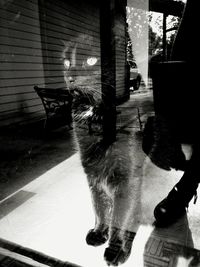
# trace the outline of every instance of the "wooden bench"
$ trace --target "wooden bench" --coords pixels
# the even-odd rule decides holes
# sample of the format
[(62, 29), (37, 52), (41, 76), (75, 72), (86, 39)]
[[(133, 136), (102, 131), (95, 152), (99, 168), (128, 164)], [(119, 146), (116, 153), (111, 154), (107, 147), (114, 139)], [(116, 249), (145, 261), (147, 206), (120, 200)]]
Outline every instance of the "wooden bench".
[(46, 118), (44, 126), (45, 130), (53, 129), (67, 125), (71, 128), (72, 118), (71, 108), (72, 102), (72, 98), (69, 93), (65, 88), (59, 88), (57, 89), (34, 86), (34, 89), (41, 100), (43, 104), (45, 110), (46, 116)]

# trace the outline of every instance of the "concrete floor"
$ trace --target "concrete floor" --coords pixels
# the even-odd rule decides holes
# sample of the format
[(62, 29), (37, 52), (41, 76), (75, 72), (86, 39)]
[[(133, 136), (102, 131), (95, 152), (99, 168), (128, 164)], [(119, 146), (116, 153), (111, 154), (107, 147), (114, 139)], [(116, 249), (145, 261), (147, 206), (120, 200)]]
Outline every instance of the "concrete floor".
[[(84, 267), (102, 267), (106, 265), (103, 259), (103, 255), (106, 245), (96, 248), (86, 245), (85, 236), (89, 229), (94, 226), (94, 216), (86, 178), (80, 162), (79, 153), (76, 147), (72, 130), (63, 129), (52, 133), (44, 137), (39, 130), (35, 129), (27, 132), (1, 133), (1, 149), (0, 212), (0, 237), (41, 252), (64, 261), (73, 262)], [(191, 204), (188, 213), (175, 224), (166, 228), (155, 228), (154, 224), (153, 210), (155, 206), (169, 191), (182, 175), (182, 171), (165, 171), (155, 166), (141, 151), (136, 151), (137, 155), (141, 155), (141, 177), (139, 227), (134, 240), (131, 254), (127, 262), (123, 266), (141, 267), (146, 266), (150, 267), (157, 266), (200, 266), (199, 256), (200, 242), (200, 232), (199, 228), (200, 216), (200, 198), (195, 205)], [(152, 93), (148, 92), (132, 94), (130, 100), (118, 108), (122, 111), (118, 117), (118, 127), (124, 127), (137, 133), (142, 129), (138, 119), (138, 110), (143, 125), (149, 115), (153, 114)], [(189, 154), (189, 147), (184, 150)]]

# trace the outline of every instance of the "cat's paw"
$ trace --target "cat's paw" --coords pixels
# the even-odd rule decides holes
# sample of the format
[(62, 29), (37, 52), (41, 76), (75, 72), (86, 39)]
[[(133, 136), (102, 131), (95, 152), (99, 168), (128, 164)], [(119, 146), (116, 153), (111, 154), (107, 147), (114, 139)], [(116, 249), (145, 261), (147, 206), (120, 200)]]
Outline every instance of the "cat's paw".
[(108, 265), (117, 266), (124, 263), (129, 257), (131, 252), (132, 244), (135, 234), (127, 231), (128, 235), (125, 235), (123, 241), (115, 236), (115, 239), (110, 242), (108, 247), (106, 249), (104, 254), (104, 258)]
[(104, 255), (104, 258), (107, 263), (107, 265), (117, 266), (124, 263), (128, 258), (130, 254), (131, 250), (131, 248), (124, 250), (121, 246), (117, 246), (111, 245), (110, 246), (106, 248)]
[(99, 246), (105, 243), (108, 239), (108, 229), (106, 229), (103, 231), (92, 229), (88, 232), (88, 233), (86, 237), (86, 241), (88, 245), (97, 246)]

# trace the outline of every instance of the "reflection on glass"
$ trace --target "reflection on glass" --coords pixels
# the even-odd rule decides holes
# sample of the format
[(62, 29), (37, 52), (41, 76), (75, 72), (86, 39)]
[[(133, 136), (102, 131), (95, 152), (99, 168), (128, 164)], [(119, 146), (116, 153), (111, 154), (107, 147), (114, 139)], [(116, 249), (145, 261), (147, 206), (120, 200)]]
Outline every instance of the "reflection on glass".
[[(81, 0), (56, 1), (0, 0), (0, 41), (0, 126), (9, 127), (1, 131), (0, 140), (1, 173), (0, 182), (0, 237), (65, 261), (69, 261), (88, 267), (102, 267), (106, 264), (141, 267), (150, 261), (152, 265), (166, 258), (166, 250), (169, 263), (173, 256), (173, 252), (178, 246), (173, 245), (179, 243), (194, 246), (186, 215), (175, 228), (165, 230), (156, 228), (154, 223), (153, 209), (166, 192), (165, 188), (180, 176), (180, 172), (168, 172), (152, 163), (142, 149), (143, 127), (148, 116), (154, 112), (151, 90), (144, 90), (139, 86), (147, 83), (148, 63), (149, 56), (162, 50), (162, 36), (154, 33), (147, 35), (150, 21), (148, 13), (148, 1), (129, 1), (128, 6), (122, 1), (112, 1), (115, 5), (107, 6), (108, 1), (102, 1), (105, 5), (99, 6), (99, 1)], [(34, 85), (48, 89), (53, 93), (63, 92), (58, 98), (70, 93), (73, 99), (73, 131), (65, 128), (43, 129), (46, 116), (41, 100), (34, 91)], [(48, 99), (50, 115), (66, 111), (58, 100), (52, 99), (52, 94)], [(177, 256), (177, 262), (190, 261), (182, 251)], [(129, 87), (132, 78), (135, 92), (130, 96)], [(194, 217), (192, 227), (198, 231), (198, 219)], [(130, 81), (128, 81), (127, 60), (130, 66)], [(110, 140), (109, 136), (113, 126), (115, 137)], [(105, 14), (100, 8), (107, 8), (114, 7)], [(129, 34), (131, 38), (127, 39), (127, 21), (129, 25)], [(127, 40), (130, 54), (127, 54)], [(125, 16), (127, 10), (128, 22)]]

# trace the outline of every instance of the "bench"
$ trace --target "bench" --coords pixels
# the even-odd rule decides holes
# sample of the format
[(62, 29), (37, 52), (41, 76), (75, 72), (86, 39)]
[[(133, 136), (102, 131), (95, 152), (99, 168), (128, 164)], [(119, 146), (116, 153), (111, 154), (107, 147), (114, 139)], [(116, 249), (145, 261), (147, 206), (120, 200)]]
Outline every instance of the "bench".
[(57, 88), (59, 89), (51, 88), (46, 88), (42, 87), (34, 86), (34, 89), (37, 94), (40, 98), (44, 107), (46, 115), (46, 118), (44, 126), (45, 130), (53, 129), (68, 125), (71, 129), (72, 117), (71, 107), (72, 103), (72, 98), (69, 93), (65, 88)]

